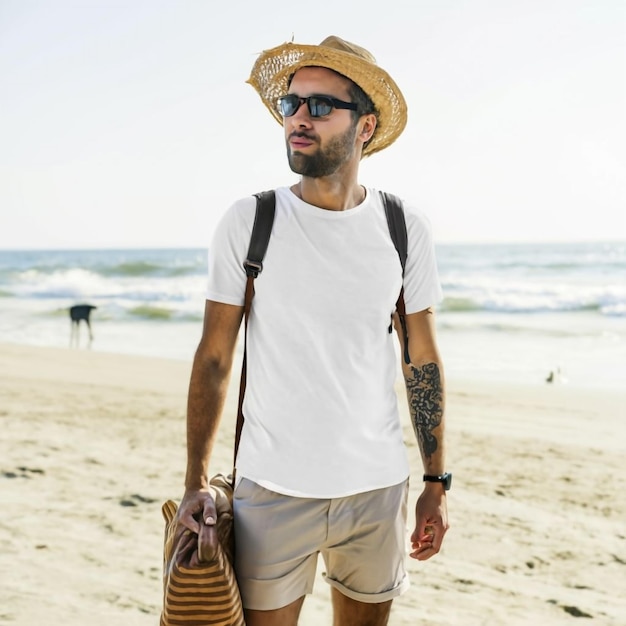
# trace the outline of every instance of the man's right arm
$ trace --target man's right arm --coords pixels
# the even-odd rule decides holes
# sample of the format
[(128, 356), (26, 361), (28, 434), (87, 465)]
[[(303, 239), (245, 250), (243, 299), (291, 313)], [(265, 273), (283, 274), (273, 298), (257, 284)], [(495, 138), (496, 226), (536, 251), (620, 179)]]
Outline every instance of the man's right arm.
[(203, 333), (194, 358), (189, 387), (187, 411), (187, 466), (185, 482), (185, 493), (178, 511), (178, 521), (194, 532), (199, 532), (199, 525), (193, 516), (201, 512), (207, 524), (212, 525), (216, 519), (214, 503), (209, 494), (209, 460), (216, 437), (227, 392), (237, 340), (243, 314), (243, 307), (206, 300)]

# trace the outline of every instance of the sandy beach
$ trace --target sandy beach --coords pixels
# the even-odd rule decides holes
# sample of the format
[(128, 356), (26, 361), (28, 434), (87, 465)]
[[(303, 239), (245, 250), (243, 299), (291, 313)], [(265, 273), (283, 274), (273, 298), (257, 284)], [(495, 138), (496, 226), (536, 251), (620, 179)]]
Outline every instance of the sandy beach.
[[(0, 526), (0, 623), (33, 626), (45, 624), (149, 626), (157, 623), (161, 605), (162, 501), (181, 497), (185, 459), (185, 405), (190, 362), (100, 353), (93, 351), (0, 344), (0, 498), (3, 513)], [(596, 624), (626, 624), (626, 476), (623, 459), (626, 448), (626, 391), (581, 390), (567, 385), (521, 386), (450, 380), (448, 387), (448, 466), (455, 476), (449, 499), (451, 527), (441, 554), (426, 563), (409, 562), (412, 589), (395, 602), (390, 624), (461, 625), (573, 624), (578, 617)], [(230, 471), (237, 379), (234, 374), (212, 471)], [(306, 601), (300, 624), (310, 626), (329, 624), (328, 586), (319, 577), (313, 596)], [(413, 470), (412, 499), (416, 498), (421, 470), (402, 391), (398, 386)]]

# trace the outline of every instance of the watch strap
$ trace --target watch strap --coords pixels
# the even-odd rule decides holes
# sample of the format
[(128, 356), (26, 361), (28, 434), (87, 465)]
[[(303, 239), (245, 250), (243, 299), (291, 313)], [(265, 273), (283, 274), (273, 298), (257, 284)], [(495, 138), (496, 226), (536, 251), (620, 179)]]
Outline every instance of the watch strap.
[(423, 474), (423, 482), (435, 482), (443, 484), (445, 491), (449, 490), (451, 486), (452, 474), (448, 472), (439, 475), (435, 475)]

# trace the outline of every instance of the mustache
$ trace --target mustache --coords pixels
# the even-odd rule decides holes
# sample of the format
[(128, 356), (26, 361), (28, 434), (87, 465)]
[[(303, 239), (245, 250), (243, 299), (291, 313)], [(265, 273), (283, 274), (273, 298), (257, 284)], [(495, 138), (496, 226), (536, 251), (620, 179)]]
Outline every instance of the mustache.
[(310, 135), (304, 132), (300, 131), (294, 131), (289, 135), (288, 139), (291, 139), (295, 137), (302, 138), (312, 141), (317, 141), (317, 137), (313, 135)]

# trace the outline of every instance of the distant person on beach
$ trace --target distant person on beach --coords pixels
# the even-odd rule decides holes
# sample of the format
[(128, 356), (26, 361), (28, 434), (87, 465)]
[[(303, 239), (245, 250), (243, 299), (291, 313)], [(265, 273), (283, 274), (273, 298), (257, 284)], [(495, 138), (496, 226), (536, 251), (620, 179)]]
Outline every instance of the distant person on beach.
[[(406, 127), (407, 103), (395, 82), (365, 49), (331, 35), (319, 45), (288, 43), (261, 53), (248, 79), (272, 114), (283, 126), (290, 169), (300, 176), (299, 183), (276, 189), (276, 215), (262, 274), (256, 281), (248, 337), (248, 379), (244, 405), (245, 420), (236, 464), (237, 474), (234, 502), (237, 572), (247, 625), (296, 625), (305, 595), (313, 590), (318, 553), (325, 559), (325, 580), (331, 585), (335, 624), (387, 625), (393, 599), (407, 590), (406, 535), (409, 466), (394, 387), (397, 359), (392, 327), (396, 329), (403, 355), (407, 335), (409, 362), (401, 360), (411, 417), (423, 463), (423, 489), (416, 502), (410, 556), (423, 561), (438, 553), (448, 527), (446, 496), (452, 478), (444, 464), (444, 376), (436, 341), (433, 306), (442, 299), (430, 227), (425, 217), (411, 205), (404, 205), (409, 240), (405, 276), (390, 234), (380, 194), (358, 183), (359, 161), (391, 145)], [(255, 211), (255, 198), (246, 197), (236, 202), (222, 218), (209, 249), (209, 278), (203, 333), (193, 362), (188, 399), (186, 490), (179, 509), (179, 522), (195, 533), (200, 530), (194, 514), (212, 525), (217, 515), (208, 487), (211, 453), (217, 434), (242, 317), (246, 276), (244, 268)], [(401, 287), (406, 307), (406, 336), (394, 313)], [(263, 146), (250, 137), (247, 146), (263, 157)]]

